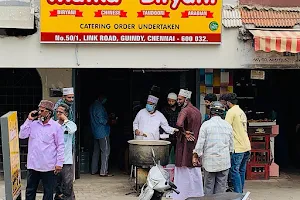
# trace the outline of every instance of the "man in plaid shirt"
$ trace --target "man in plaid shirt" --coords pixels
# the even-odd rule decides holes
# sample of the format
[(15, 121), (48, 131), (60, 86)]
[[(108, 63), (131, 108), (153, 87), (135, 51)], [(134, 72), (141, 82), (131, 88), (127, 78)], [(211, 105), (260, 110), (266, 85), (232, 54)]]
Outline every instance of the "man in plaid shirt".
[(211, 118), (207, 121), (202, 124), (199, 134), (199, 137), (195, 148), (193, 152), (193, 165), (197, 166), (200, 162), (199, 156), (201, 157), (204, 170), (204, 194), (209, 195), (226, 192), (226, 185), (228, 177), (229, 170), (231, 166), (231, 160), (230, 155), (233, 151), (233, 130), (231, 125), (220, 117), (224, 115), (225, 109), (223, 104), (219, 102), (212, 102), (210, 108), (210, 112)]

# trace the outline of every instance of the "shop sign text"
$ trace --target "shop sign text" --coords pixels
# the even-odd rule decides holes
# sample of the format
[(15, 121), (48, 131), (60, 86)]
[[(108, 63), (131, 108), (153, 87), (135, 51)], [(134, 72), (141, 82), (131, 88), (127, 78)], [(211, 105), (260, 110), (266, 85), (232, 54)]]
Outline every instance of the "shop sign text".
[(221, 14), (222, 0), (119, 0), (41, 0), (41, 42), (44, 43), (185, 43), (189, 44), (214, 43), (221, 43)]

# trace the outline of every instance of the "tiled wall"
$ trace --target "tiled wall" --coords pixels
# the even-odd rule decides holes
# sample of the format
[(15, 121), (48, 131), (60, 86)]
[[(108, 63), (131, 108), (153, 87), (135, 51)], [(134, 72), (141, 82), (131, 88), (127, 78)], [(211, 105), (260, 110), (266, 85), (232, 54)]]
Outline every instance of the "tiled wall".
[(204, 103), (204, 99), (205, 95), (209, 93), (213, 93), (217, 95), (219, 99), (220, 94), (231, 92), (233, 92), (233, 72), (229, 70), (215, 69), (200, 69), (200, 96), (201, 94), (200, 101), (200, 110), (204, 118), (204, 116), (206, 112), (206, 109)]

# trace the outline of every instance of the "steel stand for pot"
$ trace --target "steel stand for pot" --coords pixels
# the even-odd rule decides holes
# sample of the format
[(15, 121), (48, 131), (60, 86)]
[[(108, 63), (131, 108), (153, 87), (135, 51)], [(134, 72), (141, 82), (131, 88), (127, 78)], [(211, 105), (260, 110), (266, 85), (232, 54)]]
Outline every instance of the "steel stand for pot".
[(138, 196), (140, 194), (142, 185), (145, 185), (143, 184), (139, 184), (138, 179), (139, 181), (138, 170), (139, 169), (143, 169), (148, 171), (150, 170), (152, 166), (136, 166), (132, 165), (131, 168), (131, 173), (129, 179), (130, 182), (134, 181), (135, 183), (133, 189), (134, 187), (134, 191), (130, 192), (124, 195), (136, 194)]

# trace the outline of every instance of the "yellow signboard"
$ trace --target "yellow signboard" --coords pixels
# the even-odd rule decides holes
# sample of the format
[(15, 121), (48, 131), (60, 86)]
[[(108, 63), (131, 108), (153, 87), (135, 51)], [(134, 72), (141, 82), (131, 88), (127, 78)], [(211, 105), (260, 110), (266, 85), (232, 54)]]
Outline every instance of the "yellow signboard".
[(9, 141), (10, 159), (11, 173), (12, 189), (13, 199), (15, 199), (19, 196), (21, 189), (21, 176), (20, 163), (19, 144), (18, 129), (17, 112), (12, 112), (12, 114), (8, 116), (8, 123)]
[(40, 20), (41, 28), (41, 42), (44, 43), (190, 43), (221, 43), (221, 18), (222, 0), (41, 0), (41, 16)]

